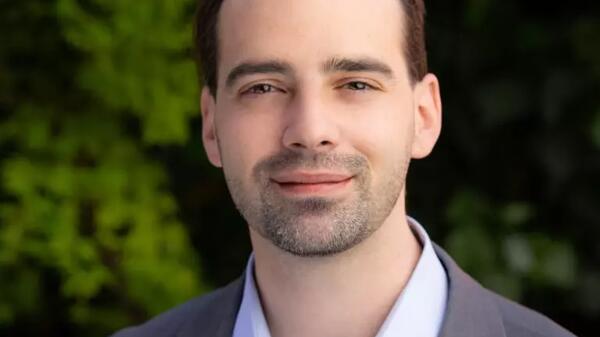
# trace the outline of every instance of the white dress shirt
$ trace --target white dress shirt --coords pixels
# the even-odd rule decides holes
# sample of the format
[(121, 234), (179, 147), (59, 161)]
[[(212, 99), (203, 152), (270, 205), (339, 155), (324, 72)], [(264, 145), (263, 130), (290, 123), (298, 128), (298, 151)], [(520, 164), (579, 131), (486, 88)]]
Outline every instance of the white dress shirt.
[[(434, 251), (432, 244), (424, 228), (415, 220), (408, 216), (408, 222), (411, 228), (420, 240), (423, 249), (416, 266), (405, 287), (395, 302), (386, 319), (375, 337), (397, 337), (401, 336), (414, 337), (437, 337), (443, 320), (446, 306), (448, 285), (446, 272)], [(271, 337), (261, 304), (253, 275), (254, 257), (251, 253), (246, 269), (243, 296), (234, 327), (233, 337)]]

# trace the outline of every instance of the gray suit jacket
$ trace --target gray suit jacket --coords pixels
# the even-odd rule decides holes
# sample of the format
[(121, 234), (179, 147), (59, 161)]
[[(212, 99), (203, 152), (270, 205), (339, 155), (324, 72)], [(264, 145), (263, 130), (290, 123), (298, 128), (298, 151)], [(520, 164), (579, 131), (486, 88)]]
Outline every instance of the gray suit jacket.
[[(449, 284), (448, 299), (444, 321), (439, 336), (446, 337), (565, 337), (574, 335), (542, 315), (504, 298), (484, 288), (459, 268), (449, 255), (438, 246), (435, 247), (436, 252), (447, 272)], [(194, 299), (164, 313), (139, 326), (127, 328), (116, 333), (113, 337), (231, 337), (242, 295), (244, 281), (242, 276), (228, 285), (206, 295)]]

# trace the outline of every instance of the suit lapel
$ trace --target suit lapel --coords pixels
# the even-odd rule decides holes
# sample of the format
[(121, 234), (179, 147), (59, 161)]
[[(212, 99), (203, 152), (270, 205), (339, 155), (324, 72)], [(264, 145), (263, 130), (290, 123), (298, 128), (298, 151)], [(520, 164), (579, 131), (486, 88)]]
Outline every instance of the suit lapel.
[(435, 251), (446, 270), (448, 278), (448, 299), (444, 321), (439, 336), (444, 337), (506, 337), (501, 315), (494, 301), (486, 289), (485, 289), (462, 270), (443, 249), (434, 244)]
[[(444, 337), (506, 337), (500, 313), (492, 298), (486, 290), (463, 271), (442, 248), (434, 244), (434, 248), (447, 273), (448, 279), (448, 299), (444, 321), (439, 336)], [(175, 337), (231, 337), (243, 293), (244, 275), (227, 286), (210, 295), (205, 304), (182, 327), (177, 333)]]
[(242, 297), (244, 281), (244, 276), (242, 276), (223, 288), (216, 291), (212, 294), (208, 295), (207, 302), (198, 310), (194, 314), (181, 328), (175, 335), (177, 337), (231, 337)]

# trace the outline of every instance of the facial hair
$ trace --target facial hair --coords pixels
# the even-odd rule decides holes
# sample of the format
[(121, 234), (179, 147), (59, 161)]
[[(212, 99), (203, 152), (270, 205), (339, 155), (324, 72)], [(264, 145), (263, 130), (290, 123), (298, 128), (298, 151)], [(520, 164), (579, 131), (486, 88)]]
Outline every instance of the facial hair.
[[(353, 154), (319, 153), (308, 154), (286, 150), (258, 162), (253, 169), (252, 174), (253, 189), (245, 187), (241, 180), (225, 173), (227, 184), (236, 206), (251, 228), (281, 249), (294, 255), (309, 257), (334, 255), (352, 248), (367, 238), (378, 229), (391, 212), (397, 201), (404, 183), (410, 157), (391, 167), (388, 175), (373, 187), (373, 179), (368, 162), (364, 156)], [(301, 198), (285, 196), (278, 189), (277, 183), (270, 178), (279, 172), (296, 170), (323, 170), (346, 173), (352, 176), (352, 191), (340, 198), (317, 197), (319, 196)]]

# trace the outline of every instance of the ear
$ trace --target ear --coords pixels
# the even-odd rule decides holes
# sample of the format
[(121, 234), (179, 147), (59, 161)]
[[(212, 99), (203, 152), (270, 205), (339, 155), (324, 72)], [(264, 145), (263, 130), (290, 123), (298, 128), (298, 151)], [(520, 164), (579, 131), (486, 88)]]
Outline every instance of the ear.
[(220, 154), (218, 140), (215, 127), (214, 120), (216, 106), (215, 97), (210, 92), (207, 86), (204, 86), (202, 90), (201, 97), (202, 129), (202, 139), (205, 151), (210, 162), (217, 167), (222, 167), (221, 157)]
[(432, 150), (440, 134), (442, 121), (442, 107), (439, 84), (437, 77), (432, 74), (427, 74), (420, 82), (415, 85), (414, 94), (414, 105), (415, 123), (414, 138), (412, 148), (412, 158), (419, 159), (427, 156)]

